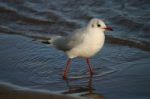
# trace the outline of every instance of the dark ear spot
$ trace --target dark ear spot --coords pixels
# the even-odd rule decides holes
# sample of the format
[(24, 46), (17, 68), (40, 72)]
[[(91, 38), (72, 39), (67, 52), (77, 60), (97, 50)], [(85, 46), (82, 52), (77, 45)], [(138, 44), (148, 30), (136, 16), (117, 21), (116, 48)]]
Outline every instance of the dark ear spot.
[(92, 29), (94, 26), (94, 24), (92, 24)]

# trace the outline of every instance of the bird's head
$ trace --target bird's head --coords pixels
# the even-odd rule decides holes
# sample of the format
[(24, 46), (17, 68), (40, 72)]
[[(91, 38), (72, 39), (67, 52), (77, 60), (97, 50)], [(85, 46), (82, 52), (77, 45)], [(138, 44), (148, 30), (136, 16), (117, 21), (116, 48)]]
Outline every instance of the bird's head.
[(111, 27), (107, 26), (106, 25), (101, 19), (94, 18), (93, 20), (92, 18), (88, 25), (88, 29), (89, 28), (102, 31), (108, 31), (106, 30), (110, 31), (114, 31), (113, 30)]

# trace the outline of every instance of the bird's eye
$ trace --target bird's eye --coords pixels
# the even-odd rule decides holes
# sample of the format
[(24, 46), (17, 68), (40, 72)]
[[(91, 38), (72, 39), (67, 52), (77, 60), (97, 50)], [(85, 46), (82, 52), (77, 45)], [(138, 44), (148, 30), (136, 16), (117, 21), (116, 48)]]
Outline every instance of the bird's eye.
[(101, 27), (101, 25), (99, 24), (97, 24), (97, 27)]

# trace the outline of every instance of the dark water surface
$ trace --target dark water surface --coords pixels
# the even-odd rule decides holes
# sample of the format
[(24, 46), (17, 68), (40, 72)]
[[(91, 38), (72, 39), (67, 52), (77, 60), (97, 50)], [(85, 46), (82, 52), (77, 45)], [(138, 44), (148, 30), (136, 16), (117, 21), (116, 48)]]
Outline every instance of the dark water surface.
[[(97, 99), (93, 97), (99, 97), (99, 99), (122, 99), (150, 99), (150, 27), (150, 0), (108, 0), (110, 1), (102, 0), (1, 0), (0, 3), (0, 81), (7, 82), (17, 85), (37, 89), (45, 89), (58, 92), (65, 94), (78, 94), (85, 97), (91, 97)], [(109, 25), (113, 27), (114, 31), (110, 33), (106, 33), (106, 42), (104, 47), (101, 52), (91, 59), (94, 69), (96, 74), (91, 78), (88, 77), (88, 71), (84, 59), (74, 59), (68, 82), (61, 79), (67, 57), (61, 52), (50, 46), (41, 43), (35, 40), (35, 38), (47, 38), (53, 35), (62, 35), (64, 36), (70, 34), (75, 29), (83, 26), (93, 17), (101, 18)]]

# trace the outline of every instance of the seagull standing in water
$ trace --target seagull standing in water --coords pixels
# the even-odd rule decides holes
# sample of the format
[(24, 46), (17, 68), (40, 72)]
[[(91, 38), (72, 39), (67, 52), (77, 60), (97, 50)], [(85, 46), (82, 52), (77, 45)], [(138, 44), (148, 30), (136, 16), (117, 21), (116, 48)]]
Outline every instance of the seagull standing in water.
[(91, 77), (93, 74), (92, 66), (91, 66), (89, 58), (93, 56), (101, 50), (104, 44), (105, 38), (104, 32), (107, 30), (113, 31), (112, 30), (112, 28), (105, 25), (105, 24), (102, 20), (97, 18), (92, 18), (94, 19), (91, 19), (89, 23), (88, 23), (86, 27), (79, 29), (75, 30), (73, 34), (65, 37), (60, 37), (49, 40), (48, 42), (53, 44), (58, 50), (64, 51), (68, 58), (67, 62), (66, 67), (63, 74), (63, 79), (65, 79), (67, 78), (67, 74), (70, 68), (71, 63), (72, 59), (78, 57), (85, 58), (87, 64), (89, 69), (90, 75)]

